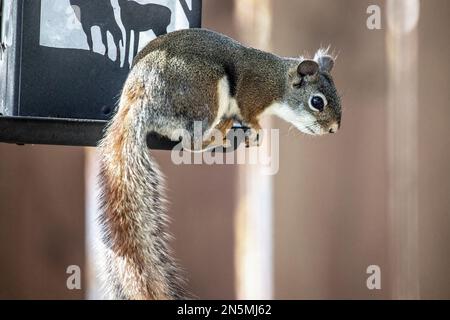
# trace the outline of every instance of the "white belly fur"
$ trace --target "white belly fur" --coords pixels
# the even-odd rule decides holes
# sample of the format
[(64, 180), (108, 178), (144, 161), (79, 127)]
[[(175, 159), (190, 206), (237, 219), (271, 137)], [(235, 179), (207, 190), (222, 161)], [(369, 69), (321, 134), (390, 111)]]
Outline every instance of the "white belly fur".
[(218, 81), (217, 89), (218, 99), (218, 109), (216, 117), (212, 123), (211, 128), (216, 127), (223, 118), (228, 118), (235, 117), (239, 119), (241, 118), (240, 110), (237, 103), (236, 99), (230, 96), (230, 89), (229, 82), (226, 76)]

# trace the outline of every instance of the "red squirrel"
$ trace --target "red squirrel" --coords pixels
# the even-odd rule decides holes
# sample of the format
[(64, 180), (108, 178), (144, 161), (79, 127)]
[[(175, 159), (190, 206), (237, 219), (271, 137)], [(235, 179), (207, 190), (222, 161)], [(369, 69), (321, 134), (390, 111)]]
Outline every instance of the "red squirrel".
[(260, 130), (259, 120), (263, 115), (273, 114), (279, 116), (306, 134), (319, 135), (337, 132), (342, 117), (340, 100), (331, 75), (335, 59), (320, 50), (313, 59), (297, 58), (285, 58), (244, 46), (227, 36), (203, 29), (188, 29), (173, 32), (159, 37), (149, 43), (136, 57), (123, 89), (117, 111), (110, 122), (100, 143), (101, 163), (102, 214), (101, 219), (106, 262), (104, 271), (108, 298), (121, 299), (181, 299), (187, 297), (177, 265), (172, 257), (168, 244), (169, 236), (165, 230), (167, 221), (164, 192), (164, 180), (147, 147), (147, 134), (154, 132), (170, 138), (175, 130), (183, 129), (192, 134), (193, 121), (201, 121), (204, 131), (214, 128), (224, 133), (237, 121), (255, 130)]

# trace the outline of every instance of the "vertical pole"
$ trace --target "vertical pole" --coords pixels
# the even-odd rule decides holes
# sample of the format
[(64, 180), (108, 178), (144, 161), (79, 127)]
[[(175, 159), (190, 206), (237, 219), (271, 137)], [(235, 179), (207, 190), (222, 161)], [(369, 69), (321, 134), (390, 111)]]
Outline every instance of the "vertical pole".
[(85, 242), (86, 262), (85, 270), (83, 273), (87, 281), (85, 281), (87, 288), (85, 289), (86, 295), (86, 299), (91, 300), (101, 299), (102, 297), (100, 290), (101, 284), (98, 276), (100, 266), (99, 261), (102, 257), (99, 250), (102, 248), (101, 235), (101, 231), (98, 222), (99, 209), (98, 205), (98, 201), (100, 193), (98, 177), (99, 173), (99, 164), (98, 153), (96, 149), (89, 148), (85, 148), (85, 200), (86, 198), (85, 208), (86, 238)]
[[(273, 299), (272, 224), (272, 180), (270, 176), (262, 174), (261, 165), (257, 165), (242, 165), (239, 169), (239, 187), (240, 205), (237, 211), (236, 222), (236, 252), (235, 258), (237, 279), (236, 284), (238, 299)], [(271, 18), (271, 0), (235, 0), (235, 16), (240, 38), (246, 44), (264, 50), (270, 50)], [(266, 119), (261, 125), (265, 128), (270, 127), (270, 120)]]
[(387, 137), (388, 141), (389, 180), (388, 196), (389, 202), (388, 214), (390, 277), (391, 281), (392, 299), (419, 299), (418, 240), (418, 189), (417, 185), (418, 175), (417, 151), (418, 135), (418, 36), (417, 27), (419, 18), (420, 6), (419, 0), (387, 0), (387, 16), (388, 28), (387, 33), (388, 83)]

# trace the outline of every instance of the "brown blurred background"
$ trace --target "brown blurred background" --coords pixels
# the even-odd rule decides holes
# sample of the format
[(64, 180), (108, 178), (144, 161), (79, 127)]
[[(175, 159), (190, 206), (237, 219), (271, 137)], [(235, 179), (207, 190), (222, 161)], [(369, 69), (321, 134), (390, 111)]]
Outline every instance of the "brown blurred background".
[[(280, 129), (280, 170), (272, 179), (273, 251), (273, 298), (301, 299), (366, 298), (371, 299), (396, 298), (393, 288), (397, 275), (390, 272), (392, 253), (389, 249), (389, 198), (396, 195), (389, 194), (389, 145), (392, 135), (387, 134), (389, 88), (385, 9), (386, 1), (337, 0), (268, 0), (271, 23), (268, 45), (274, 53), (285, 56), (297, 56), (329, 44), (340, 54), (334, 72), (336, 85), (343, 94), (344, 111), (342, 128), (338, 134), (319, 138), (311, 138), (289, 130), (289, 125), (275, 119), (271, 126)], [(66, 266), (75, 264), (83, 267), (86, 263), (85, 222), (86, 158), (86, 150), (82, 148), (40, 146), (18, 146), (1, 144), (0, 149), (0, 298), (82, 298), (87, 296), (88, 278), (83, 276), (83, 289), (70, 291), (66, 287)], [(450, 118), (449, 27), (450, 2), (445, 0), (421, 1), (418, 31), (418, 127), (409, 134), (417, 144), (417, 169), (418, 255), (416, 260), (420, 298), (450, 298), (450, 126), (446, 123)], [(167, 178), (170, 201), (171, 230), (176, 239), (173, 244), (177, 257), (188, 274), (190, 290), (201, 298), (239, 298), (236, 266), (235, 219), (241, 197), (240, 176), (246, 172), (237, 166), (175, 166), (171, 164), (169, 152), (154, 152)], [(248, 44), (252, 26), (248, 26), (244, 36), (234, 1), (203, 0), (203, 26), (227, 34)], [(379, 265), (382, 273), (382, 290), (368, 290), (366, 286), (366, 268), (370, 265)], [(382, 9), (382, 30), (370, 30), (366, 27), (367, 7), (377, 3)], [(255, 0), (236, 0), (255, 5)], [(255, 37), (261, 31), (255, 26)]]

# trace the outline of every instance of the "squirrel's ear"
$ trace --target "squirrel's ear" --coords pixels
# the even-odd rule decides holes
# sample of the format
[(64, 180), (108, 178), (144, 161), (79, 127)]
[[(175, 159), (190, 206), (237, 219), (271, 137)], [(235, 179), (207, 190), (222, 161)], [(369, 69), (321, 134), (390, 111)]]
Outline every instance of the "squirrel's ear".
[(314, 75), (318, 72), (319, 68), (319, 67), (318, 63), (313, 60), (305, 60), (301, 62), (297, 68), (297, 71), (299, 75), (303, 77), (306, 76), (310, 76)]
[(320, 67), (320, 70), (330, 73), (334, 66), (334, 58), (328, 55), (323, 55), (318, 57), (318, 63)]

